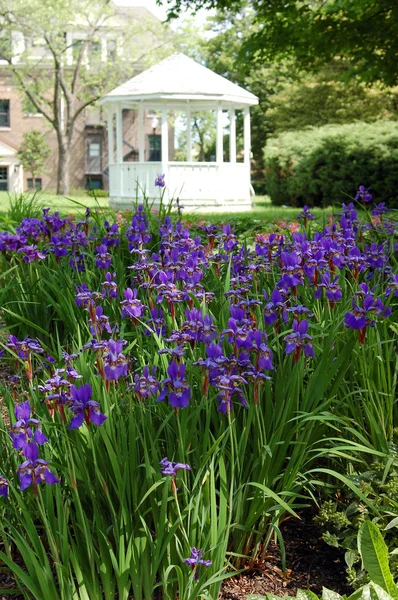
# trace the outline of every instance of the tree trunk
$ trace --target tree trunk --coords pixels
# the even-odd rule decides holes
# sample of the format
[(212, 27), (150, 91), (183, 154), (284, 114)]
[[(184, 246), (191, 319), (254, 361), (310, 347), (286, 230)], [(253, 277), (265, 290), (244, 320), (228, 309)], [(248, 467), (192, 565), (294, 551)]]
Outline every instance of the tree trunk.
[(62, 195), (69, 195), (70, 178), (70, 159), (71, 153), (70, 142), (66, 136), (58, 135), (58, 159), (57, 182), (57, 194)]

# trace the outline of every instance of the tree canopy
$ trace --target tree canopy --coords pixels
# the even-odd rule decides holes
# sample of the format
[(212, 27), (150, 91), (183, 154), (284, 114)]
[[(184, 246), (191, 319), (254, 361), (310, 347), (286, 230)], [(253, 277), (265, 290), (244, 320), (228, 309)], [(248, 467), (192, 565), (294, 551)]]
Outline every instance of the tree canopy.
[[(398, 2), (393, 0), (253, 0), (250, 3), (254, 12), (254, 20), (257, 26), (241, 48), (241, 56), (259, 61), (281, 59), (294, 57), (300, 68), (318, 70), (322, 65), (330, 63), (333, 58), (349, 59), (351, 73), (356, 75), (368, 83), (380, 82), (387, 86), (398, 85), (398, 40), (396, 33), (398, 26)], [(216, 8), (222, 11), (233, 11), (238, 13), (245, 4), (245, 0), (166, 0), (162, 2), (167, 5), (169, 18), (173, 18), (186, 9)]]

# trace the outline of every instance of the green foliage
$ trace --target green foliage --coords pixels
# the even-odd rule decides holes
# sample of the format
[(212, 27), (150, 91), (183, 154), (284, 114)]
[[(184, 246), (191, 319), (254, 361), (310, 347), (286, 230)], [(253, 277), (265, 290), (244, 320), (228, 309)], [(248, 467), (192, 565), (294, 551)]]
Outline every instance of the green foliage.
[(398, 180), (398, 121), (379, 121), (371, 124), (361, 123), (337, 126), (327, 126), (295, 132), (286, 132), (275, 138), (268, 140), (265, 150), (265, 162), (267, 190), (274, 205), (292, 204), (297, 205), (328, 206), (344, 201), (345, 196), (354, 197), (360, 185), (370, 187), (375, 200), (387, 202), (390, 207), (398, 206), (396, 184)]
[[(206, 66), (256, 95), (259, 99), (259, 104), (251, 108), (251, 145), (253, 156), (253, 169), (259, 180), (263, 173), (263, 151), (264, 141), (273, 131), (273, 123), (269, 116), (268, 111), (271, 106), (274, 95), (281, 91), (286, 83), (290, 82), (297, 76), (297, 69), (290, 63), (281, 63), (263, 62), (259, 64), (251, 60), (242, 60), (241, 53), (242, 43), (248, 40), (250, 35), (259, 28), (253, 21), (255, 16), (249, 2), (242, 2), (239, 12), (235, 14), (233, 10), (223, 10), (208, 19), (207, 25), (212, 34), (204, 44), (204, 55)], [(236, 125), (238, 142), (243, 146), (243, 119), (238, 118)]]
[[(344, 57), (349, 59), (352, 65), (352, 72), (358, 75), (367, 82), (381, 82), (389, 86), (396, 85), (398, 81), (396, 65), (398, 58), (398, 46), (395, 33), (398, 25), (398, 5), (392, 0), (331, 0), (327, 2), (307, 0), (287, 3), (283, 0), (269, 0), (265, 2), (256, 0), (252, 3), (255, 13), (255, 21), (259, 26), (243, 46), (242, 56), (254, 57), (259, 62), (284, 58), (293, 56), (303, 68), (317, 69), (322, 65), (327, 64), (335, 57)], [(243, 0), (166, 0), (170, 6), (169, 13), (170, 19), (186, 7), (198, 8), (203, 7), (239, 12)]]
[(316, 75), (304, 73), (295, 81), (285, 83), (280, 92), (273, 96), (270, 108), (267, 112), (267, 119), (270, 119), (275, 132), (300, 130), (309, 127), (319, 127), (330, 124), (341, 124), (361, 121), (370, 122), (382, 119), (397, 119), (398, 113), (398, 102), (397, 88), (383, 90), (375, 86), (365, 86), (357, 77), (349, 78), (349, 66), (343, 61), (336, 60), (326, 66)]
[(398, 512), (398, 466), (396, 458), (396, 446), (391, 442), (389, 458), (383, 461), (374, 462), (367, 471), (355, 472), (349, 475), (350, 479), (361, 491), (370, 504), (366, 505), (357, 495), (352, 493), (346, 488), (342, 494), (341, 489), (338, 495), (340, 500), (328, 500), (322, 503), (318, 515), (315, 519), (324, 529), (323, 538), (326, 543), (344, 550), (347, 567), (348, 582), (356, 587), (366, 582), (366, 574), (361, 566), (357, 536), (363, 524), (373, 520), (385, 534), (385, 542), (391, 554), (391, 569), (394, 576), (398, 577), (398, 562), (396, 556), (393, 552), (398, 544), (397, 520), (393, 518)]
[[(371, 421), (391, 400), (383, 394), (371, 413), (366, 413), (365, 401), (356, 396), (357, 389), (389, 388), (392, 396), (394, 338), (388, 325), (381, 323), (367, 332), (367, 346), (360, 346), (354, 333), (341, 326), (355, 282), (349, 272), (340, 273), (344, 299), (333, 307), (323, 299), (314, 300), (312, 288), (300, 286), (300, 301), (309, 306), (315, 317), (312, 326), (316, 358), (313, 362), (301, 356), (295, 365), (285, 353), (284, 332), (270, 327), (268, 339), (275, 366), (271, 380), (267, 380), (255, 391), (253, 384), (243, 386), (248, 408), (238, 405), (227, 416), (218, 413), (215, 389), (204, 395), (201, 371), (192, 365), (205, 354), (205, 344), (187, 345), (184, 362), (192, 395), (189, 409), (175, 410), (154, 398), (139, 400), (132, 390), (133, 378), (147, 364), (156, 366), (159, 380), (167, 377), (168, 356), (158, 353), (166, 347), (163, 335), (146, 336), (146, 329), (139, 319), (120, 319), (122, 292), (131, 282), (131, 260), (125, 233), (130, 224), (125, 215), (108, 214), (107, 219), (120, 225), (120, 245), (108, 247), (118, 284), (119, 299), (100, 298), (109, 322), (121, 324), (116, 334), (127, 341), (124, 351), (132, 360), (129, 376), (109, 385), (101, 377), (96, 352), (78, 352), (93, 336), (87, 324), (87, 311), (74, 301), (76, 285), (87, 284), (89, 289), (100, 293), (105, 273), (95, 265), (96, 246), (105, 233), (103, 212), (93, 211), (81, 228), (90, 230), (84, 250), (85, 273), (68, 268), (69, 256), (56, 257), (51, 253), (43, 260), (25, 263), (19, 253), (2, 254), (0, 300), (3, 319), (16, 337), (36, 336), (56, 360), (56, 367), (64, 366), (62, 351), (78, 353), (73, 366), (93, 388), (93, 397), (108, 418), (100, 429), (90, 425), (71, 432), (58, 413), (50, 414), (39, 387), (53, 374), (55, 366), (34, 361), (32, 382), (23, 376), (26, 361), (16, 361), (16, 355), (8, 349), (9, 368), (17, 362), (23, 374), (16, 390), (5, 384), (1, 391), (3, 409), (0, 414), (0, 473), (10, 479), (10, 500), (0, 498), (0, 558), (16, 578), (25, 596), (41, 600), (103, 600), (126, 599), (215, 600), (229, 565), (244, 566), (247, 556), (262, 556), (272, 535), (280, 539), (279, 521), (287, 513), (293, 516), (311, 501), (314, 486), (324, 485), (334, 472), (317, 466), (333, 460), (384, 457), (384, 437), (379, 448), (369, 442), (378, 433)], [(17, 490), (15, 474), (20, 457), (11, 446), (5, 415), (14, 423), (15, 400), (29, 398), (49, 440), (42, 452), (62, 481), (54, 487), (40, 486), (36, 499), (29, 489), (22, 494)], [(228, 328), (229, 311), (225, 298), (231, 287), (231, 264), (210, 265), (203, 273), (202, 285), (214, 293), (214, 301), (202, 306), (213, 318), (219, 331)], [(213, 565), (200, 571), (198, 581), (184, 562), (192, 546), (203, 549)], [(192, 472), (178, 472), (177, 491), (170, 478), (161, 476), (158, 462), (164, 457), (191, 465)], [(273, 289), (279, 271), (260, 269), (255, 273), (256, 298)], [(162, 206), (159, 215), (148, 213), (152, 237), (148, 253), (159, 251), (159, 222), (171, 208)], [(185, 306), (177, 302), (173, 315), (166, 308), (164, 312), (168, 332), (185, 320)], [(370, 509), (372, 503), (352, 480), (339, 476)], [(142, 287), (145, 305), (154, 305), (157, 293)], [(263, 325), (261, 307), (253, 306), (253, 318)], [(375, 231), (369, 231), (365, 243), (377, 239)], [(372, 584), (367, 589), (378, 598), (379, 588)], [(300, 600), (315, 599), (312, 595), (301, 592)], [(237, 220), (243, 237), (246, 222)], [(320, 228), (315, 220), (307, 228)], [(35, 216), (34, 208), (28, 207), (30, 216)], [(355, 410), (365, 413), (361, 421)], [(192, 297), (195, 307), (201, 307), (196, 298)], [(375, 276), (374, 285), (383, 282)]]
[[(287, 596), (282, 597), (282, 600), (364, 600), (369, 600), (370, 597), (373, 600), (394, 600), (395, 596), (390, 595), (385, 589), (374, 582), (371, 582), (364, 586), (348, 597), (345, 595), (341, 595), (324, 587), (322, 594), (319, 598), (314, 592), (307, 590), (299, 590), (295, 597)], [(264, 595), (250, 594), (246, 595), (246, 600), (281, 600), (280, 597), (270, 593)]]
[(33, 181), (33, 188), (35, 178), (44, 172), (44, 164), (51, 152), (50, 148), (43, 134), (37, 130), (32, 130), (25, 133), (23, 137), (23, 140), (17, 153), (17, 156), (21, 163), (24, 169), (28, 171), (32, 175)]
[(388, 553), (388, 549), (377, 525), (367, 520), (361, 527), (358, 534), (358, 545), (365, 570), (369, 575), (370, 579), (389, 593), (393, 598), (398, 598), (398, 589), (394, 582), (389, 566)]

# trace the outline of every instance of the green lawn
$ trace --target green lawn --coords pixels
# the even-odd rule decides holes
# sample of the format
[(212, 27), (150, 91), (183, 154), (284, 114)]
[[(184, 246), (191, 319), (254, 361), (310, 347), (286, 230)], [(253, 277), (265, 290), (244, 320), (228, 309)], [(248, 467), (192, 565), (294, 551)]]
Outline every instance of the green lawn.
[[(71, 195), (68, 197), (57, 196), (55, 193), (41, 192), (36, 194), (35, 198), (39, 204), (65, 214), (71, 214), (84, 212), (86, 207), (94, 208), (96, 207), (105, 208), (109, 207), (109, 198), (101, 198), (95, 199), (85, 194)], [(0, 212), (5, 212), (9, 209), (11, 201), (15, 200), (16, 196), (5, 192), (0, 192)], [(31, 194), (24, 194), (27, 202), (34, 196)]]
[[(197, 221), (211, 218), (212, 221), (216, 223), (243, 218), (249, 218), (258, 221), (289, 220), (295, 219), (296, 215), (300, 212), (300, 209), (289, 207), (276, 207), (272, 206), (268, 197), (261, 196), (257, 196), (255, 200), (255, 209), (242, 213), (210, 213), (190, 214), (184, 211), (183, 213), (184, 217)], [(41, 192), (35, 195), (37, 202), (46, 207), (49, 207), (53, 210), (57, 210), (62, 214), (80, 214), (84, 212), (86, 207), (106, 209), (110, 207), (108, 198), (101, 198), (95, 199), (82, 193), (66, 197), (58, 196), (53, 193)], [(4, 192), (0, 192), (0, 214), (7, 211), (15, 197)], [(320, 209), (315, 209), (315, 215), (319, 217), (326, 212), (330, 212), (331, 210), (324, 211)], [(27, 202), (33, 197), (27, 193), (25, 196)]]

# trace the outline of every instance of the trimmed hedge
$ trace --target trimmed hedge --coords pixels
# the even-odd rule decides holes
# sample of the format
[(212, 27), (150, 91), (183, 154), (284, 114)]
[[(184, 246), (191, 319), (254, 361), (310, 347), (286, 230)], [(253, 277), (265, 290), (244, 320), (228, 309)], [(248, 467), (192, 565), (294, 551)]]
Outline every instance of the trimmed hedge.
[(86, 193), (87, 195), (95, 198), (108, 197), (109, 197), (109, 190), (99, 189), (90, 189), (92, 190), (87, 190)]
[(370, 187), (374, 200), (386, 202), (390, 207), (398, 207), (398, 121), (378, 121), (371, 124), (360, 122), (344, 125), (331, 125), (294, 132), (285, 132), (277, 138), (270, 138), (265, 148), (265, 169), (266, 189), (274, 205), (317, 206), (323, 207), (349, 200), (348, 196), (354, 197), (360, 185)]

